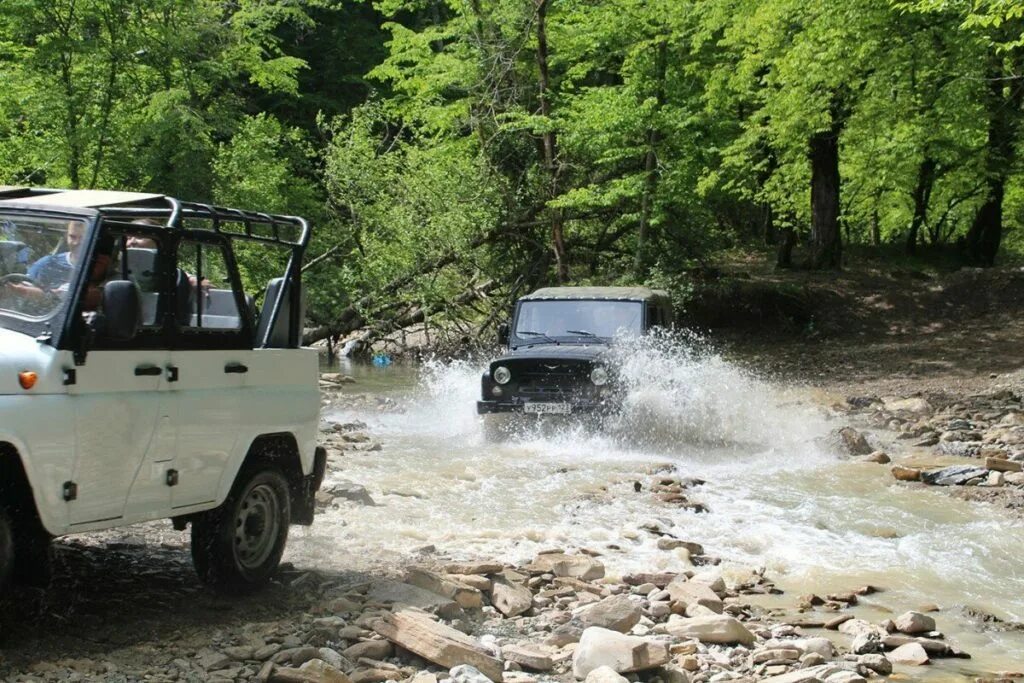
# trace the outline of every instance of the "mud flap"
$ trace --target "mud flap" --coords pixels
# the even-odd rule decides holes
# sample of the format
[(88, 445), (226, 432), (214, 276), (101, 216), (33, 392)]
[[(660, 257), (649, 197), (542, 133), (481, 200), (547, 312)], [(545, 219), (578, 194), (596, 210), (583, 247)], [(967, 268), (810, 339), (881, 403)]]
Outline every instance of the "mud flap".
[(325, 475), (327, 455), (325, 448), (318, 446), (315, 450), (313, 470), (308, 476), (303, 477), (297, 491), (293, 491), (291, 523), (308, 526), (312, 524), (315, 511), (315, 495), (322, 483)]

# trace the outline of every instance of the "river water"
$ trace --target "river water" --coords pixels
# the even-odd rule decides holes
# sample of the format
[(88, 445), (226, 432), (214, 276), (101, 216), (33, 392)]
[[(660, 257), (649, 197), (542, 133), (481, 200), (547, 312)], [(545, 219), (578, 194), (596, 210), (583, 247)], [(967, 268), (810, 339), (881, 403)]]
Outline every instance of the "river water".
[[(977, 630), (958, 609), (966, 605), (1007, 619), (1024, 620), (1024, 525), (995, 507), (963, 502), (940, 491), (896, 485), (886, 466), (851, 462), (838, 455), (827, 434), (844, 423), (831, 420), (820, 399), (807, 389), (787, 388), (755, 378), (716, 356), (682, 346), (646, 344), (624, 355), (624, 374), (632, 386), (622, 418), (597, 430), (557, 423), (527, 428), (500, 443), (488, 443), (475, 409), (482, 361), (379, 368), (354, 364), (340, 368), (358, 380), (345, 393), (370, 395), (368, 403), (344, 401), (325, 410), (327, 420), (364, 420), (383, 451), (347, 454), (342, 471), (331, 475), (365, 485), (377, 504), (372, 507), (349, 506), (322, 514), (311, 529), (296, 530), (288, 557), (324, 567), (364, 568), (407, 562), (427, 544), (454, 558), (492, 558), (524, 562), (544, 547), (586, 548), (600, 552), (610, 573), (685, 569), (686, 559), (656, 548), (656, 537), (641, 530), (652, 519), (725, 560), (727, 573), (762, 566), (787, 594), (763, 600), (766, 605), (793, 607), (799, 594), (848, 591), (868, 583), (884, 590), (863, 599), (855, 613), (874, 622), (933, 602), (942, 608), (935, 616), (940, 628), (975, 659), (945, 660), (912, 676), (940, 680), (1024, 668), (1024, 634)], [(661, 505), (633, 485), (664, 464), (683, 476), (706, 480), (691, 496), (711, 510), (706, 515)], [(378, 411), (378, 399), (391, 398), (403, 411)]]

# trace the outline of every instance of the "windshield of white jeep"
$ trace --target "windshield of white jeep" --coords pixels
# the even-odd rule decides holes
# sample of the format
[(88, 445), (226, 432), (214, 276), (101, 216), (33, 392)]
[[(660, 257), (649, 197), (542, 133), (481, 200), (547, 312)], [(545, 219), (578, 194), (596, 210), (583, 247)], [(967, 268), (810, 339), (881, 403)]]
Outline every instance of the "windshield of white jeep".
[(520, 343), (534, 343), (549, 340), (563, 340), (567, 337), (584, 339), (589, 338), (610, 338), (623, 334), (640, 334), (642, 330), (642, 320), (643, 306), (641, 302), (627, 301), (548, 300), (544, 301), (525, 301), (520, 304), (514, 333)]
[(87, 226), (83, 221), (0, 214), (0, 312), (34, 320), (46, 320), (59, 310), (67, 297), (78, 265), (78, 258)]

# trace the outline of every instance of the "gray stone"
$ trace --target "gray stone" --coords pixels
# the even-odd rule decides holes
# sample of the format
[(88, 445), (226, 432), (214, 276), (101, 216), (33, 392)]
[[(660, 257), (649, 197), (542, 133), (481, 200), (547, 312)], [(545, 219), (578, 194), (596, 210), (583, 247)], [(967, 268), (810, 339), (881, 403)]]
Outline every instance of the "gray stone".
[(862, 434), (856, 430), (850, 427), (845, 427), (838, 431), (839, 438), (846, 451), (851, 455), (867, 455), (873, 452), (873, 449)]
[(492, 582), (491, 593), (491, 601), (493, 605), (500, 613), (509, 618), (518, 616), (530, 610), (533, 604), (533, 593), (524, 586), (497, 579)]
[(714, 591), (705, 583), (687, 580), (683, 575), (670, 582), (666, 589), (669, 593), (671, 600), (683, 602), (688, 605), (697, 604), (704, 606), (716, 613), (721, 614), (724, 607), (723, 602)]
[(935, 470), (926, 471), (921, 473), (921, 479), (926, 483), (931, 485), (944, 486), (963, 485), (972, 479), (987, 476), (988, 470), (983, 467), (968, 465), (957, 465)]
[(332, 482), (321, 490), (334, 497), (351, 501), (362, 505), (371, 506), (375, 505), (374, 501), (367, 491), (365, 487), (346, 480)]

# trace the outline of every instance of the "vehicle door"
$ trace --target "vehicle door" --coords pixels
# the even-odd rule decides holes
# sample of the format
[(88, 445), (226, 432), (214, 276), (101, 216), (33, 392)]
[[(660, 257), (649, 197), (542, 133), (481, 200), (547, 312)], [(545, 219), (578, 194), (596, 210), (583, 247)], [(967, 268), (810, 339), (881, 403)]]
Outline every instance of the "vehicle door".
[[(169, 359), (167, 330), (162, 315), (169, 302), (167, 248), (156, 235), (125, 225), (103, 224), (96, 245), (89, 280), (81, 297), (82, 316), (102, 314), (98, 309), (101, 282), (116, 279), (131, 279), (139, 286), (142, 303), (141, 331), (130, 341), (112, 340), (98, 332), (89, 344), (84, 363), (75, 368), (74, 382), (68, 387), (74, 403), (76, 456), (72, 481), (75, 489), (69, 507), (71, 530), (105, 526), (114, 520), (135, 521), (165, 517), (170, 508), (170, 478), (175, 452), (174, 402), (169, 401), (167, 369)], [(144, 248), (127, 246), (137, 240), (146, 240)], [(99, 257), (107, 257), (105, 269)]]
[(252, 351), (252, 318), (250, 308), (243, 293), (228, 240), (217, 235), (191, 233), (179, 242), (177, 249), (177, 272), (178, 330), (171, 356), (171, 367), (174, 374), (173, 391), (177, 401), (178, 437), (177, 465), (179, 482), (172, 493), (172, 507), (176, 515), (215, 502), (223, 474), (228, 463), (249, 445), (244, 431), (246, 379)]

